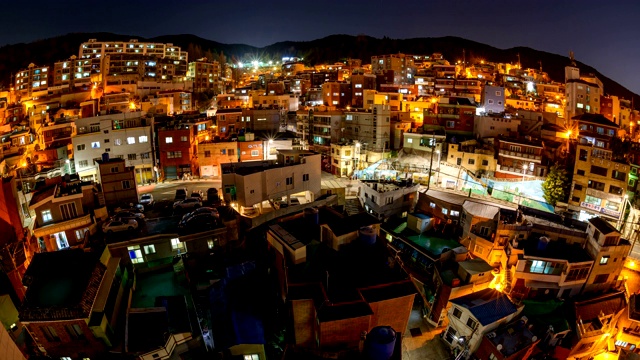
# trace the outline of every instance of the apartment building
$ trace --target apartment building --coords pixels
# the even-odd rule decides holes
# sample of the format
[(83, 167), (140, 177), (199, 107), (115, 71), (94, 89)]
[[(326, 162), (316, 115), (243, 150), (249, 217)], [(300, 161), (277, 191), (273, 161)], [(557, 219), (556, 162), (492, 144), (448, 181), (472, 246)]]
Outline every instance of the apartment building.
[(528, 359), (531, 356), (542, 339), (532, 332), (534, 325), (528, 324), (529, 320), (525, 315), (519, 319), (513, 322), (499, 328), (487, 334), (483, 337), (477, 350), (474, 355), (481, 359), (510, 360)]
[(205, 141), (199, 143), (197, 149), (197, 156), (200, 176), (207, 178), (220, 179), (222, 174), (221, 167), (222, 164), (230, 163), (234, 163), (238, 161), (238, 144), (235, 142), (221, 142)]
[(371, 56), (371, 72), (375, 74), (387, 71), (393, 71), (393, 84), (413, 84), (415, 80), (416, 70), (413, 55), (402, 54), (398, 54), (394, 54), (375, 56)]
[(15, 76), (15, 92), (22, 96), (29, 98), (41, 95), (46, 93), (50, 85), (49, 66), (37, 66), (32, 63), (27, 67), (29, 68), (17, 72)]
[(507, 295), (493, 289), (485, 289), (450, 301), (452, 305), (447, 314), (450, 322), (443, 334), (443, 340), (455, 351), (461, 352), (466, 351), (470, 354), (474, 353), (478, 348), (484, 336), (504, 324), (510, 323), (519, 315), (524, 306), (518, 307), (510, 301)]
[(91, 77), (91, 61), (87, 59), (77, 60), (75, 55), (66, 60), (65, 60), (54, 63), (52, 78), (52, 86), (58, 90), (67, 89), (72, 89), (75, 87), (88, 86), (92, 84)]
[(352, 100), (351, 97), (352, 91), (350, 83), (340, 82), (326, 82), (322, 84), (323, 101), (324, 105), (329, 106), (340, 108), (345, 108), (350, 105)]
[(345, 111), (345, 116), (343, 136), (346, 139), (357, 141), (366, 146), (366, 150), (380, 152), (389, 148), (391, 135), (390, 110), (388, 105), (381, 105), (375, 104), (365, 110), (357, 109), (353, 109)]
[(147, 117), (144, 112), (126, 112), (117, 114), (111, 114), (95, 117), (84, 118), (75, 120), (77, 135), (72, 138), (75, 167), (82, 180), (95, 180), (97, 173), (97, 165), (94, 160), (100, 160), (104, 152), (108, 153), (111, 158), (118, 158), (126, 160), (126, 166), (135, 166), (136, 184), (144, 184), (155, 178), (153, 172), (154, 161), (153, 140), (153, 118)]
[(569, 209), (577, 213), (582, 221), (589, 217), (602, 215), (610, 221), (616, 221), (620, 219), (624, 208), (628, 199), (627, 188), (631, 166), (626, 162), (613, 160), (614, 156), (611, 150), (587, 144), (578, 144), (576, 150), (576, 157), (573, 177), (569, 199)]
[(128, 41), (98, 41), (95, 39), (89, 39), (88, 41), (80, 44), (78, 59), (91, 59), (91, 70), (99, 73), (101, 70), (101, 59), (111, 55), (127, 55), (136, 56), (145, 55), (151, 58), (168, 59), (172, 61), (177, 65), (174, 75), (187, 75), (188, 54), (186, 51), (182, 51), (180, 47), (169, 43), (166, 44), (162, 43), (140, 42), (136, 39), (132, 39)]
[(238, 131), (245, 128), (243, 118), (242, 120), (243, 113), (241, 107), (233, 108), (218, 109), (216, 113), (216, 131), (218, 135), (222, 138), (226, 138), (233, 134), (237, 134)]
[(241, 122), (244, 120), (246, 129), (256, 132), (274, 133), (272, 134), (279, 133), (282, 123), (283, 125), (283, 111), (278, 108), (243, 108)]
[(618, 135), (619, 127), (618, 125), (608, 120), (604, 115), (598, 114), (580, 114), (571, 118), (574, 125), (578, 130), (577, 138), (581, 144), (587, 143), (599, 148), (610, 149), (613, 138)]
[(498, 161), (495, 174), (495, 178), (511, 178), (534, 179), (537, 177), (545, 177), (548, 172), (548, 168), (544, 154), (544, 143), (540, 140), (529, 138), (519, 138), (501, 137), (497, 139), (498, 155)]
[(476, 113), (476, 105), (467, 98), (461, 97), (449, 97), (441, 98), (436, 104), (435, 113), (426, 108), (423, 117), (423, 122), (425, 129), (433, 127), (444, 127), (447, 133), (465, 135), (472, 135), (474, 130), (474, 117)]
[(222, 69), (220, 63), (204, 58), (202, 58), (188, 64), (187, 77), (191, 79), (194, 83), (193, 88), (193, 92), (201, 92), (212, 91), (215, 93), (223, 93)]
[(159, 154), (158, 158), (163, 174), (163, 178), (168, 180), (181, 179), (186, 176), (193, 176), (197, 174), (197, 149), (198, 145), (197, 134), (197, 126), (188, 124), (179, 123), (179, 124), (160, 126), (157, 129), (158, 148)]
[[(447, 163), (456, 165), (478, 176), (484, 173), (485, 174), (493, 175), (497, 168), (497, 160), (494, 156), (494, 152), (493, 148), (489, 148), (480, 144), (475, 140), (470, 140), (455, 144), (448, 144)], [(458, 177), (462, 177), (461, 173)]]
[(611, 224), (601, 217), (589, 218), (588, 222), (586, 250), (594, 261), (593, 267), (587, 279), (584, 290), (586, 292), (605, 292), (622, 284), (622, 280), (620, 276), (622, 270), (627, 256), (630, 253), (631, 245), (629, 241), (621, 238), (621, 233), (614, 228)]
[(566, 101), (565, 114), (565, 118), (570, 119), (578, 115), (586, 113), (591, 114), (600, 114), (600, 98), (604, 93), (602, 82), (596, 77), (591, 75), (581, 76), (579, 69), (575, 67), (567, 66), (565, 69), (565, 97)]
[(358, 169), (358, 164), (360, 156), (360, 151), (361, 145), (358, 143), (337, 143), (339, 144), (331, 143), (331, 162), (332, 174), (342, 177), (349, 177), (353, 175), (354, 171)]
[(97, 178), (101, 185), (105, 205), (110, 209), (130, 206), (130, 204), (137, 204), (139, 199), (138, 190), (134, 176), (134, 166), (126, 166), (124, 159), (116, 158), (110, 158), (107, 152), (101, 159), (94, 162), (98, 165), (98, 171)]
[(89, 210), (95, 208), (99, 191), (93, 182), (85, 182), (77, 180), (67, 181), (57, 178), (58, 182), (40, 189), (34, 193), (29, 204), (29, 208), (35, 215), (34, 235), (38, 240), (40, 249), (47, 251), (55, 251), (64, 249), (75, 248), (83, 246), (87, 234), (95, 224)]
[(376, 79), (375, 75), (371, 74), (358, 73), (354, 71), (350, 78), (351, 86), (351, 105), (358, 108), (362, 108), (364, 105), (364, 101), (363, 90), (376, 90)]
[(500, 135), (504, 136), (508, 136), (514, 133), (517, 133), (521, 122), (519, 119), (499, 115), (495, 116), (487, 115), (489, 116), (474, 116), (474, 135), (478, 138), (492, 138)]
[(510, 294), (512, 298), (520, 299), (527, 298), (554, 298), (567, 299), (580, 294), (594, 265), (594, 260), (584, 248), (581, 243), (570, 243), (558, 241), (553, 241), (546, 237), (538, 235), (531, 236), (527, 239), (514, 239), (509, 246), (511, 253), (509, 263), (516, 263), (507, 270), (511, 273), (506, 277), (511, 279)]
[(385, 182), (375, 181), (360, 181), (358, 197), (367, 212), (372, 215), (380, 219), (385, 219), (394, 216), (406, 217), (408, 214), (413, 212), (418, 197), (417, 193), (420, 185), (411, 181)]
[[(27, 295), (20, 309), (20, 321), (26, 327), (29, 346), (29, 351), (39, 355), (45, 355), (60, 358), (77, 358), (98, 357), (111, 347), (115, 339), (111, 328), (112, 316), (118, 313), (119, 304), (113, 304), (108, 300), (122, 297), (123, 288), (119, 285), (122, 277), (119, 271), (119, 258), (113, 258), (107, 255), (102, 257), (90, 252), (85, 252), (79, 249), (41, 253), (35, 255), (24, 276), (23, 282), (27, 289)], [(52, 284), (65, 284), (55, 287), (55, 291), (51, 291)]]
[(256, 161), (239, 163), (221, 164), (223, 195), (226, 203), (234, 203), (236, 210), (242, 214), (246, 213), (255, 212), (256, 208), (262, 213), (262, 202), (273, 200), (280, 201), (286, 197), (288, 204), (292, 195), (302, 193), (309, 203), (321, 194), (321, 156), (315, 152), (300, 150), (279, 150), (277, 162), (269, 161)]
[(485, 111), (480, 111), (489, 114), (497, 113), (496, 114), (504, 113), (505, 109), (505, 97), (504, 88), (499, 86), (484, 85), (482, 92), (482, 98), (480, 107)]

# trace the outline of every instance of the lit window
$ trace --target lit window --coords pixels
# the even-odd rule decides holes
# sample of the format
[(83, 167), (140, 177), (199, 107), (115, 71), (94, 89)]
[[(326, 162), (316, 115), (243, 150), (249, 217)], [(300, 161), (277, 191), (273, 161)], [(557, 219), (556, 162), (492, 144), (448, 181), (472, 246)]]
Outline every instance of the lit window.
[(141, 250), (139, 245), (134, 245), (136, 246), (130, 246), (127, 248), (129, 253), (130, 258), (132, 263), (143, 263), (144, 261)]
[(444, 208), (442, 208), (442, 214), (444, 215), (448, 215), (448, 209)]
[(260, 360), (259, 355), (257, 354), (253, 354), (249, 355), (244, 355), (244, 360)]
[(156, 253), (155, 247), (156, 246), (152, 244), (150, 245), (144, 245), (143, 249), (144, 249), (145, 254), (152, 254)]
[(436, 204), (432, 202), (431, 201), (430, 206), (431, 208), (435, 208), (436, 206)]
[(608, 262), (610, 257), (608, 256), (602, 256), (599, 263), (601, 264), (599, 265), (606, 265)]
[(187, 136), (181, 136), (181, 141), (184, 142), (188, 141)]
[(412, 142), (413, 144), (413, 139), (412, 138), (408, 138), (407, 141), (407, 143), (411, 144)]
[(41, 213), (43, 222), (47, 222), (52, 221), (52, 215), (50, 210), (43, 210)]
[(114, 143), (117, 147), (118, 146), (122, 145), (122, 143), (121, 139), (117, 138), (115, 140), (114, 138)]
[(173, 138), (171, 137), (166, 137), (165, 139), (165, 143), (171, 143), (173, 142)]
[(92, 142), (91, 145), (91, 147), (95, 149), (96, 148), (100, 148), (100, 142)]
[(459, 211), (451, 210), (450, 213), (451, 216), (459, 216)]
[(209, 249), (213, 249), (214, 247), (214, 240), (210, 239), (207, 241), (208, 247)]
[(260, 156), (259, 155), (259, 151), (257, 150), (252, 150), (251, 152), (251, 156), (254, 157)]
[(172, 238), (171, 241), (171, 245), (173, 250), (184, 250), (184, 243), (180, 242), (179, 238)]
[(148, 141), (148, 137), (145, 135), (141, 136), (139, 136), (138, 142), (141, 143), (147, 143)]
[(135, 144), (135, 137), (127, 137), (127, 144)]

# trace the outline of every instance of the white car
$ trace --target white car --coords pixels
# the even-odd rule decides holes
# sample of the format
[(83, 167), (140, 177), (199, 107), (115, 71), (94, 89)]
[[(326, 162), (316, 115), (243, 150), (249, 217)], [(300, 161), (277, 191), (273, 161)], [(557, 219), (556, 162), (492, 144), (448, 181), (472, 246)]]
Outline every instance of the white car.
[(127, 231), (132, 231), (138, 228), (138, 224), (136, 220), (132, 219), (112, 220), (102, 225), (102, 229), (104, 233), (109, 233)]
[(182, 210), (193, 209), (201, 207), (202, 205), (201, 199), (194, 197), (190, 198), (175, 202), (173, 205), (174, 210)]

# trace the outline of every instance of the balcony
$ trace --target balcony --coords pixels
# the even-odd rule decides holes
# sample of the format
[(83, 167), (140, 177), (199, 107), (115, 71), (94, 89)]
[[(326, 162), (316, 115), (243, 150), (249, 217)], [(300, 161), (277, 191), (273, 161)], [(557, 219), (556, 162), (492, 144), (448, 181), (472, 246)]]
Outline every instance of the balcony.
[(512, 151), (504, 149), (500, 149), (499, 151), (499, 155), (506, 157), (516, 158), (517, 159), (523, 159), (531, 161), (540, 163), (541, 161), (541, 155)]
[(67, 230), (75, 229), (86, 226), (90, 226), (93, 222), (90, 214), (88, 214), (83, 216), (65, 221), (48, 224), (38, 227), (34, 229), (34, 235), (37, 237), (45, 237), (49, 235)]

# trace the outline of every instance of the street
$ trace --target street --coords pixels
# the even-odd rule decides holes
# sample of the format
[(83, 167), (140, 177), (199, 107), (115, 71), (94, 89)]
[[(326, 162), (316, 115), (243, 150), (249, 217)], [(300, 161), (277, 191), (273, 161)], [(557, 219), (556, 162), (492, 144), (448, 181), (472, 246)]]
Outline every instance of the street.
[(155, 201), (159, 202), (163, 200), (169, 200), (173, 201), (174, 199), (176, 189), (184, 187), (187, 188), (189, 194), (195, 190), (200, 190), (204, 193), (206, 198), (206, 193), (209, 188), (216, 188), (221, 195), (221, 180), (188, 180), (184, 181), (180, 180), (175, 180), (173, 181), (169, 181), (162, 183), (140, 186), (138, 190), (140, 195), (147, 193), (151, 193), (153, 196)]

